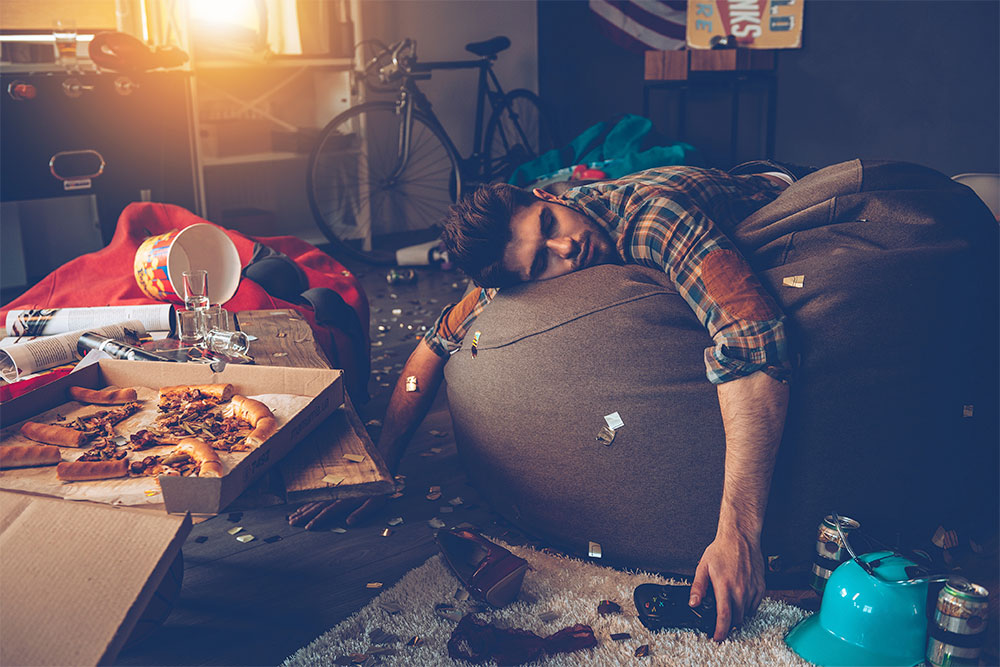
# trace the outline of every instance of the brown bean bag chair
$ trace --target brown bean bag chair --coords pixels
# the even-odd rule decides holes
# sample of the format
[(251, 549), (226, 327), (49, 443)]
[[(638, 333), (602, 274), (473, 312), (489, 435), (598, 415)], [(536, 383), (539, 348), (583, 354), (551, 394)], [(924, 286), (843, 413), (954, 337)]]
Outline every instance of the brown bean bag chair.
[[(904, 546), (926, 540), (941, 520), (996, 524), (998, 424), (997, 291), (997, 224), (974, 193), (937, 172), (911, 164), (853, 162), (830, 166), (803, 179), (730, 233), (784, 309), (800, 363), (792, 388), (790, 410), (774, 476), (763, 536), (764, 555), (779, 554), (788, 564), (811, 561), (819, 520), (832, 510), (856, 518), (880, 540)], [(600, 543), (606, 564), (671, 571), (691, 571), (715, 532), (723, 480), (724, 436), (715, 389), (705, 378), (701, 354), (711, 339), (663, 274), (642, 267), (609, 265), (503, 291), (473, 327), (481, 333), (475, 358), (469, 348), (471, 337), (446, 367), (448, 394), (460, 451), (469, 475), (499, 511), (528, 532), (573, 553), (587, 556), (589, 542)], [(610, 447), (595, 440), (607, 414), (617, 411), (624, 422)]]

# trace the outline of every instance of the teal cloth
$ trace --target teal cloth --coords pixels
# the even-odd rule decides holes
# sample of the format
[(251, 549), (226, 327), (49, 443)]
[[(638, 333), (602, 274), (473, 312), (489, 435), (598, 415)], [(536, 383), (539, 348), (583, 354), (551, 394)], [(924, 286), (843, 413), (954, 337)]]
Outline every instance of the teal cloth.
[(616, 178), (657, 166), (676, 165), (700, 165), (700, 159), (697, 149), (687, 143), (677, 143), (670, 145), (657, 145), (658, 138), (649, 119), (635, 115), (625, 115), (619, 119), (601, 122), (590, 127), (565, 146), (551, 150), (517, 168), (509, 179), (509, 183), (522, 187), (553, 176), (562, 169), (581, 164), (604, 171), (610, 178)]

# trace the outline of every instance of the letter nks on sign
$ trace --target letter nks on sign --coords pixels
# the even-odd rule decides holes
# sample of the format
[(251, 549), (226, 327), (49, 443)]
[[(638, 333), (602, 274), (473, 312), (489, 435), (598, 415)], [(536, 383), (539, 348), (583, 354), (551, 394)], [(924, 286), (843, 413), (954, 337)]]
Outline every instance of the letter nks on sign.
[(803, 7), (804, 0), (691, 0), (688, 5), (687, 41), (690, 48), (711, 49), (715, 37), (735, 36), (737, 45), (744, 48), (763, 49), (801, 48)]

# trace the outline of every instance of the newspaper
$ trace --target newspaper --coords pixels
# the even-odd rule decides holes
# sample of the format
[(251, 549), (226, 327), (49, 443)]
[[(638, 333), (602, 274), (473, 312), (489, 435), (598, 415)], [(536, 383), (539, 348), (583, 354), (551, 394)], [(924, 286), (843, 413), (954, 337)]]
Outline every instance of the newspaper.
[(41, 337), (28, 341), (0, 347), (0, 377), (9, 382), (16, 382), (20, 377), (79, 360), (81, 356), (77, 350), (77, 341), (84, 332), (91, 331), (105, 337), (131, 344), (137, 343), (138, 339), (146, 335), (146, 329), (140, 320), (131, 320), (122, 323), (87, 329), (51, 336)]
[(173, 331), (174, 318), (174, 307), (170, 304), (153, 304), (98, 307), (13, 310), (7, 313), (5, 324), (7, 336), (31, 336), (52, 335), (86, 330), (132, 320), (139, 320), (147, 331)]

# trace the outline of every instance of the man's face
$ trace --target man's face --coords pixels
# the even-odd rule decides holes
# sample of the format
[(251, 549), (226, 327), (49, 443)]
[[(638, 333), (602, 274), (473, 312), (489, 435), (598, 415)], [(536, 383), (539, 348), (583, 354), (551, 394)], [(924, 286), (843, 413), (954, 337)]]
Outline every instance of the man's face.
[(541, 199), (526, 207), (519, 209), (511, 218), (511, 239), (504, 251), (503, 262), (505, 268), (521, 277), (523, 281), (547, 280), (598, 264), (617, 263), (619, 259), (613, 243), (605, 231), (582, 213), (559, 203), (553, 195), (544, 191), (535, 189), (534, 194)]

